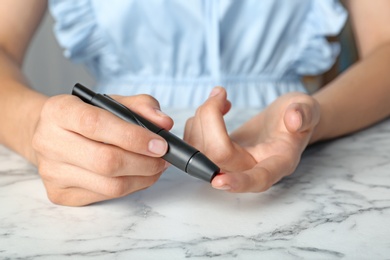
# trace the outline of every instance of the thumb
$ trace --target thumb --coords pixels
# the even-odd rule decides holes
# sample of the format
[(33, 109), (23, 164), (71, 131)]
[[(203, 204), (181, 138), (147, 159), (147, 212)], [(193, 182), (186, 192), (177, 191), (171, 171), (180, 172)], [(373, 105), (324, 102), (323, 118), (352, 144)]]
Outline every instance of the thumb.
[(286, 127), (289, 132), (293, 133), (300, 132), (304, 132), (313, 128), (316, 126), (319, 120), (319, 114), (316, 110), (315, 106), (310, 105), (305, 103), (291, 103), (287, 108), (284, 117), (284, 122)]

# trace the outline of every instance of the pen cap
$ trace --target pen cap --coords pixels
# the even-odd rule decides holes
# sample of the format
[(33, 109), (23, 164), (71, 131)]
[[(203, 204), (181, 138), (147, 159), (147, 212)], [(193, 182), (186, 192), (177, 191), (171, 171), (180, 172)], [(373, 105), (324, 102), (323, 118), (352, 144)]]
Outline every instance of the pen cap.
[(185, 142), (181, 139), (166, 130), (161, 130), (158, 134), (164, 138), (168, 143), (168, 151), (162, 158), (194, 177), (210, 182), (220, 170), (213, 162), (200, 152), (196, 149)]
[(90, 103), (92, 99), (95, 95), (96, 93), (93, 92), (93, 91), (78, 83), (73, 87), (72, 94), (78, 97), (84, 101), (84, 102), (89, 103)]
[(216, 165), (203, 154), (199, 152), (192, 157), (188, 163), (187, 168), (187, 173), (190, 175), (208, 182), (211, 182), (216, 175), (220, 172), (220, 168)]
[(186, 168), (187, 168), (188, 163), (192, 156), (198, 152), (198, 150), (184, 142), (183, 140), (169, 132), (165, 130), (161, 130), (158, 134), (166, 140), (168, 144), (168, 149), (166, 154), (162, 158), (183, 171), (187, 172)]

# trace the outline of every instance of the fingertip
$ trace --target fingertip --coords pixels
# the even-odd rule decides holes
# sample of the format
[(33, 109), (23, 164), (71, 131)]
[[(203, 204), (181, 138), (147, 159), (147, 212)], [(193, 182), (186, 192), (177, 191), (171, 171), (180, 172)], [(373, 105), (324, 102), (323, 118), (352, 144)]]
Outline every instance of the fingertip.
[(172, 128), (174, 123), (172, 118), (163, 112), (161, 111), (159, 107), (154, 107), (146, 106), (141, 110), (143, 111), (138, 112), (139, 114), (153, 123), (160, 127), (164, 129), (169, 130)]
[(227, 98), (227, 93), (225, 89), (225, 88), (219, 86), (215, 86), (210, 93), (209, 97), (204, 104), (205, 105), (217, 106), (221, 113), (224, 115), (229, 111), (231, 107), (231, 103)]
[(221, 190), (228, 191), (232, 193), (260, 192), (265, 190), (267, 182), (264, 178), (260, 178), (256, 179), (251, 173), (247, 172), (243, 172), (237, 173), (229, 172), (227, 173), (218, 174), (213, 180), (212, 183), (212, 187), (216, 189)]
[(174, 123), (172, 118), (160, 110), (160, 108), (155, 108), (154, 111), (157, 116), (158, 116), (156, 119), (156, 123), (162, 127), (167, 130), (169, 130), (173, 127)]
[(164, 118), (169, 117), (168, 115), (161, 111), (162, 110), (158, 107), (156, 107), (155, 109), (154, 107), (154, 112), (160, 117)]
[(228, 182), (227, 174), (223, 173), (219, 173), (212, 181), (212, 187), (219, 190), (228, 191), (232, 190), (232, 187)]
[(217, 86), (213, 88), (209, 95), (209, 97), (212, 97), (217, 96), (224, 91), (224, 88), (220, 87), (221, 86)]
[(161, 110), (159, 102), (154, 97), (144, 94), (134, 96), (125, 98), (122, 97), (120, 101), (126, 106), (133, 111), (155, 124), (169, 131), (173, 126), (174, 123), (172, 118), (163, 112)]

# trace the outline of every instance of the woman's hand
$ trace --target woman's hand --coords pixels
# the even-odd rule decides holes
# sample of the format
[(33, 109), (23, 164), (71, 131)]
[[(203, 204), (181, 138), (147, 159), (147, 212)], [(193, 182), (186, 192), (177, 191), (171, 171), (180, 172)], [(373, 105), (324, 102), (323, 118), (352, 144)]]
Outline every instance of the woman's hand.
[[(36, 152), (37, 165), (49, 198), (53, 203), (74, 206), (79, 206), (123, 196), (141, 189), (151, 186), (159, 177), (168, 165), (161, 157), (166, 153), (167, 143), (163, 138), (139, 126), (128, 123), (106, 111), (96, 107), (86, 104), (76, 97), (69, 95), (64, 95), (51, 98), (44, 105), (33, 139), (33, 146)], [(160, 112), (158, 102), (149, 96), (140, 95), (132, 97), (114, 97), (120, 102), (156, 124), (166, 129), (170, 129), (173, 124), (172, 119)]]
[(311, 136), (320, 118), (320, 108), (318, 103), (310, 96), (300, 93), (289, 93), (279, 98), (264, 110), (233, 132), (230, 136), (227, 132), (223, 117), (229, 110), (231, 106), (224, 89), (220, 87), (215, 87), (208, 100), (197, 109), (195, 116), (187, 120), (184, 139), (204, 153), (221, 168), (222, 174), (217, 175), (211, 183), (214, 188), (236, 192), (258, 192), (265, 191), (282, 178), (292, 173), (299, 163), (302, 152), (308, 144)]

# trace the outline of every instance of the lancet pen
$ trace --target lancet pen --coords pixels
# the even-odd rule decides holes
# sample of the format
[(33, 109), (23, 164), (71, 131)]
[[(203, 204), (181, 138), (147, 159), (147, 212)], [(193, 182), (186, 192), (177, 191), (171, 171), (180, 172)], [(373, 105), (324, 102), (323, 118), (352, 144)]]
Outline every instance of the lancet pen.
[(106, 110), (126, 121), (143, 127), (163, 137), (168, 142), (168, 149), (166, 153), (162, 158), (176, 167), (194, 177), (210, 182), (220, 171), (219, 167), (215, 164), (203, 154), (193, 147), (188, 144), (178, 137), (163, 128), (157, 126), (120, 103), (116, 101), (107, 95), (96, 93), (82, 85), (78, 83), (73, 88), (72, 94), (78, 97), (83, 101), (87, 103)]

